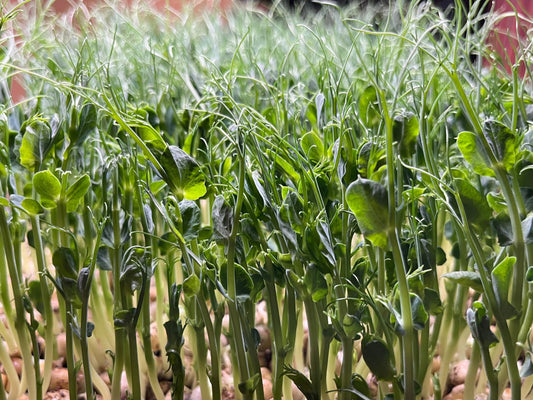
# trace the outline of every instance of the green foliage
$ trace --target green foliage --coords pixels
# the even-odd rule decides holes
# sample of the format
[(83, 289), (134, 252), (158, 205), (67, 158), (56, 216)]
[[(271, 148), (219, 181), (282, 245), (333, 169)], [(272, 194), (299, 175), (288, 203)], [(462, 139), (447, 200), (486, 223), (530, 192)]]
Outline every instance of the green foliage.
[(346, 193), (348, 205), (355, 215), (360, 229), (367, 239), (371, 241), (376, 245), (384, 249), (388, 248), (388, 233), (391, 228), (389, 225), (388, 208), (388, 200), (386, 188), (377, 182), (360, 178), (349, 185)]

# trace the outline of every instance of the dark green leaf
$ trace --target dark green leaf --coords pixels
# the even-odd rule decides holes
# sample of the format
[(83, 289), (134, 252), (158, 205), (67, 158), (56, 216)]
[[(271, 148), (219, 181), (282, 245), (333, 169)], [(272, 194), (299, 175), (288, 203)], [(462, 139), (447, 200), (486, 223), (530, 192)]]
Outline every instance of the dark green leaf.
[(78, 287), (77, 280), (75, 279), (67, 278), (62, 276), (57, 279), (60, 284), (65, 301), (70, 302), (74, 307), (78, 309), (82, 307), (82, 303), (81, 298)]
[(254, 392), (257, 387), (261, 382), (261, 375), (258, 373), (256, 374), (245, 381), (238, 384), (238, 388), (240, 392), (248, 398), (252, 396)]
[(396, 373), (391, 361), (391, 355), (388, 347), (381, 339), (369, 336), (365, 336), (362, 343), (362, 354), (365, 362), (371, 371), (377, 378), (379, 380), (392, 381)]
[(182, 235), (185, 240), (189, 241), (197, 238), (201, 225), (201, 212), (199, 207), (194, 201), (188, 200), (182, 200), (178, 205), (179, 209), (182, 219)]
[(484, 122), (483, 131), (489, 144), (491, 150), (498, 163), (502, 164), (505, 169), (509, 171), (514, 167), (516, 158), (516, 136), (509, 128), (500, 122), (492, 119), (490, 119)]
[(90, 322), (87, 322), (87, 337), (89, 338), (91, 337), (95, 327), (94, 323)]
[(406, 113), (403, 115), (399, 115), (394, 118), (393, 130), (394, 140), (399, 143), (400, 153), (401, 157), (410, 157), (414, 153), (418, 135), (419, 133), (419, 122), (415, 115), (411, 113)]
[(224, 198), (222, 195), (218, 195), (215, 199), (212, 210), (213, 235), (213, 239), (218, 240), (228, 239), (230, 237), (233, 225), (233, 209), (226, 203)]
[(28, 295), (31, 301), (39, 313), (43, 314), (44, 316), (44, 306), (41, 287), (40, 283), (41, 282), (33, 280), (35, 281), (30, 281), (28, 285)]
[(513, 241), (513, 234), (511, 222), (509, 216), (505, 214), (500, 214), (490, 222), (496, 232), (498, 238), (498, 242), (500, 246), (507, 246), (512, 245)]
[(458, 193), (462, 202), (468, 219), (468, 223), (473, 225), (481, 229), (486, 229), (489, 225), (490, 219), (492, 212), (485, 197), (470, 183), (464, 179), (456, 179), (455, 181)]
[(513, 275), (513, 268), (516, 262), (516, 257), (507, 257), (495, 267), (491, 273), (492, 283), (498, 305), (503, 316), (507, 319), (517, 315), (517, 310), (508, 302), (509, 288), (510, 287)]
[(446, 262), (447, 258), (445, 251), (440, 247), (437, 247), (436, 252), (436, 264), (438, 265), (442, 265)]
[(133, 217), (131, 216), (125, 217), (121, 216), (120, 220), (121, 224), (122, 222), (120, 236), (121, 234), (121, 244), (123, 244), (129, 240), (130, 239), (133, 221)]
[(299, 390), (300, 390), (307, 400), (320, 400), (320, 393), (315, 393), (313, 390), (313, 386), (311, 382), (304, 374), (297, 370), (287, 365), (284, 365), (283, 375), (285, 375), (292, 380)]
[(123, 290), (127, 290), (126, 294), (127, 292), (130, 296), (135, 291), (141, 288), (143, 282), (144, 276), (142, 266), (137, 262), (133, 260), (129, 262), (122, 266), (120, 276), (120, 283)]
[(58, 276), (71, 279), (77, 282), (78, 274), (78, 262), (74, 253), (70, 248), (60, 247), (53, 253), (52, 260), (57, 272)]
[(479, 342), (481, 346), (488, 348), (499, 341), (490, 328), (490, 320), (486, 313), (486, 310), (482, 303), (478, 302), (474, 302), (473, 307), (467, 310), (466, 318), (471, 330), (473, 338)]
[(389, 227), (389, 217), (387, 191), (383, 185), (373, 181), (359, 178), (354, 182), (350, 184), (347, 190), (346, 196), (349, 207), (355, 215), (360, 228), (365, 237), (381, 248), (386, 249), (388, 244), (388, 231), (393, 227)]
[(429, 317), (424, 306), (424, 304), (418, 295), (414, 293), (410, 293), (411, 307), (412, 311), (413, 323), (415, 329), (420, 330), (424, 329)]
[(327, 296), (328, 292), (328, 286), (326, 280), (320, 270), (313, 264), (307, 269), (304, 278), (304, 284), (306, 285), (308, 293), (310, 293), (313, 301), (317, 302), (321, 300)]
[(173, 283), (170, 290), (169, 299), (169, 319), (172, 321), (178, 321), (180, 312), (179, 307), (179, 303), (182, 290), (182, 285), (178, 285)]
[(196, 200), (206, 194), (205, 179), (204, 175), (195, 159), (176, 146), (171, 145), (166, 148), (162, 154), (160, 162), (163, 169), (163, 177), (179, 200), (185, 199)]
[(365, 379), (365, 378), (358, 374), (352, 374), (352, 386), (354, 391), (356, 395), (355, 399), (351, 398), (354, 400), (370, 400), (371, 396), (370, 391), (368, 384)]
[(533, 243), (533, 216), (531, 215), (530, 215), (522, 221), (521, 225), (526, 243), (529, 244)]
[(442, 275), (442, 276), (462, 285), (471, 287), (479, 293), (483, 293), (483, 288), (479, 274), (479, 273), (471, 271), (453, 271)]
[(533, 267), (531, 266), (530, 266), (527, 271), (526, 278), (528, 282), (532, 282), (533, 280)]
[(81, 297), (81, 298), (84, 302), (89, 298), (90, 290), (90, 284), (91, 282), (89, 281), (90, 275), (90, 269), (89, 267), (85, 267), (80, 270), (78, 278), (78, 287)]
[(443, 309), (442, 303), (439, 294), (436, 290), (425, 287), (424, 290), (424, 306), (428, 313), (432, 315), (438, 315), (442, 313)]
[(115, 328), (125, 328), (130, 327), (133, 322), (134, 314), (135, 316), (135, 310), (136, 309), (132, 308), (131, 309), (118, 311), (114, 316), (114, 324)]
[(97, 252), (97, 264), (99, 268), (103, 271), (111, 271), (111, 262), (108, 250), (108, 248), (104, 246), (100, 246)]
[[(252, 292), (253, 288), (253, 283), (252, 279), (247, 271), (243, 267), (238, 264), (234, 264), (235, 276), (235, 283), (237, 299), (240, 300), (247, 300)], [(224, 263), (221, 268), (220, 273), (221, 282), (223, 287), (227, 290), (227, 284), (228, 278), (227, 265), (228, 264)]]

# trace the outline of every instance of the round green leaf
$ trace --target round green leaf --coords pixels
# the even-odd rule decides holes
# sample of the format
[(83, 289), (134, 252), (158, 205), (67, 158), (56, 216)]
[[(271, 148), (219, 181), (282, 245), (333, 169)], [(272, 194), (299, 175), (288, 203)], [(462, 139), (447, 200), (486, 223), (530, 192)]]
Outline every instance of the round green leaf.
[(391, 357), (389, 349), (385, 343), (380, 339), (367, 336), (363, 339), (362, 348), (362, 354), (365, 362), (371, 371), (379, 380), (392, 381), (395, 375), (395, 370), (391, 362)]
[(44, 209), (40, 203), (33, 199), (27, 198), (26, 198), (22, 201), (21, 205), (29, 214), (34, 215), (38, 215), (44, 213)]
[(48, 170), (44, 170), (39, 172), (34, 175), (33, 180), (33, 185), (36, 191), (41, 197), (42, 202), (44, 206), (48, 208), (54, 208), (50, 205), (55, 205), (55, 202), (58, 200), (61, 193), (61, 184), (59, 180), (52, 172)]

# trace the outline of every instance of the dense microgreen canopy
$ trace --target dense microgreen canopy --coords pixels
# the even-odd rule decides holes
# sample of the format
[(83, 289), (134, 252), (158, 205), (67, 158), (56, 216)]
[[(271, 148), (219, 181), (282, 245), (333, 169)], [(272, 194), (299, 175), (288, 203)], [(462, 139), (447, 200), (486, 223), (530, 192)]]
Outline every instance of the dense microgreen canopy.
[[(464, 383), (464, 398), (488, 391), (490, 400), (498, 399), (509, 383), (513, 400), (522, 398), (532, 386), (530, 331), (533, 321), (533, 224), (531, 68), (517, 63), (509, 77), (484, 44), (492, 20), (476, 1), (466, 13), (460, 1), (452, 21), (429, 2), (391, 2), (387, 8), (355, 2), (348, 8), (325, 3), (317, 14), (287, 12), (280, 3), (268, 11), (237, 6), (223, 13), (157, 13), (136, 1), (127, 11), (119, 1), (90, 10), (77, 6), (71, 19), (56, 17), (47, 2), (36, 1), (23, 13), (0, 13), (0, 226), (0, 301), (2, 310), (0, 399), (17, 398), (27, 392), (32, 400), (41, 400), (51, 383), (56, 331), (64, 330), (70, 396), (141, 399), (146, 385), (157, 400), (166, 398), (158, 377), (172, 378), (172, 399), (183, 399), (187, 390), (199, 385), (201, 398), (220, 400), (228, 390), (240, 399), (295, 398), (297, 389), (306, 399), (444, 398), (450, 364), (465, 353), (464, 337), (472, 336), (471, 367)], [(27, 100), (17, 102), (9, 93), (21, 79)], [(8, 352), (22, 355), (24, 371), (20, 377)], [(46, 340), (41, 371), (37, 343), (40, 335)], [(531, 47), (523, 46), (523, 60), (530, 59)], [(57, 296), (60, 324), (51, 303)], [(484, 368), (483, 379), (475, 379), (479, 364)], [(433, 360), (440, 360), (440, 371), (432, 371)]]

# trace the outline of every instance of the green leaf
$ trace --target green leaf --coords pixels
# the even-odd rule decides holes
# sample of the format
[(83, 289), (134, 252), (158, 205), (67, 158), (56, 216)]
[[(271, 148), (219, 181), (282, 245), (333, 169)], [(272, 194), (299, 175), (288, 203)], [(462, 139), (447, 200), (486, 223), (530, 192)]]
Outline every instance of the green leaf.
[[(494, 169), (502, 167), (509, 172), (513, 168), (516, 158), (516, 137), (511, 130), (500, 122), (495, 120), (485, 120), (482, 134), (478, 135), (472, 132), (461, 132), (458, 137), (457, 142), (458, 146), (466, 161), (470, 163), (477, 174), (488, 176), (494, 176)], [(488, 148), (483, 144), (484, 140), (488, 144)]]
[(442, 313), (443, 309), (442, 303), (439, 294), (439, 292), (433, 289), (425, 287), (424, 290), (424, 296), (423, 303), (424, 301), (424, 306), (428, 313), (432, 315), (438, 315)]
[(67, 189), (66, 193), (67, 211), (72, 212), (76, 210), (80, 201), (90, 188), (91, 184), (89, 176), (86, 174), (79, 178)]
[(50, 150), (53, 144), (53, 139), (54, 137), (49, 122), (39, 117), (33, 117), (24, 123), (21, 128), (21, 132), (24, 132), (20, 149), (20, 163), (31, 172), (39, 169)]
[(76, 308), (81, 308), (82, 304), (80, 293), (79, 291), (77, 279), (72, 279), (68, 277), (61, 276), (57, 279), (62, 289), (62, 292), (64, 296), (65, 301), (69, 302)]
[(273, 154), (269, 149), (266, 154), (274, 158), (275, 163), (294, 183), (298, 183), (300, 180), (300, 176), (289, 162), (288, 162), (281, 156), (277, 154)]
[(245, 381), (238, 384), (238, 388), (240, 392), (248, 398), (248, 397), (252, 396), (254, 392), (257, 387), (261, 382), (261, 376), (258, 372), (251, 377)]
[(169, 319), (172, 321), (176, 321), (179, 319), (180, 311), (179, 306), (179, 302), (182, 291), (183, 286), (173, 283), (170, 289), (169, 296)]
[(405, 113), (395, 117), (393, 127), (393, 136), (395, 141), (399, 143), (400, 155), (403, 157), (409, 157), (414, 153), (419, 132), (419, 122), (417, 117), (412, 113)]
[(354, 214), (361, 230), (365, 237), (377, 246), (386, 249), (388, 244), (388, 233), (392, 227), (389, 227), (389, 220), (388, 201), (386, 188), (382, 185), (374, 181), (366, 179), (359, 178), (348, 186), (346, 196), (348, 205)]
[(471, 271), (453, 271), (442, 275), (442, 276), (451, 280), (459, 284), (470, 287), (480, 293), (483, 293), (483, 288), (479, 274), (479, 273)]
[(55, 208), (61, 194), (61, 184), (59, 180), (52, 172), (48, 170), (44, 170), (37, 173), (33, 176), (33, 186), (36, 191), (41, 197), (41, 202), (44, 207), (49, 208)]
[[(249, 299), (253, 289), (253, 281), (249, 274), (242, 266), (238, 264), (234, 264), (235, 278), (236, 295), (238, 300), (243, 301)], [(225, 262), (220, 269), (220, 276), (222, 285), (227, 291), (227, 284), (228, 278), (227, 265)]]
[(500, 246), (508, 246), (512, 245), (513, 241), (513, 236), (514, 236), (510, 219), (508, 215), (502, 213), (492, 220), (491, 223), (493, 227), (496, 232), (498, 238), (498, 242)]
[(493, 192), (489, 192), (487, 195), (487, 201), (490, 207), (497, 213), (505, 212), (508, 210), (508, 206), (505, 200), (501, 194), (497, 194)]
[(482, 147), (481, 141), (474, 132), (464, 131), (457, 136), (457, 144), (466, 161), (470, 164), (476, 173), (486, 176), (494, 176), (494, 172), (490, 167), (490, 160), (486, 159), (486, 154), (479, 149)]
[(349, 337), (355, 340), (359, 338), (359, 334), (364, 330), (364, 328), (359, 318), (355, 315), (345, 314), (342, 321), (344, 333)]
[(179, 209), (182, 219), (182, 235), (185, 240), (189, 241), (197, 238), (201, 227), (201, 211), (198, 205), (194, 201), (190, 200), (182, 200), (178, 205)]
[(213, 203), (212, 212), (211, 214), (213, 227), (213, 238), (216, 240), (222, 240), (227, 239), (230, 237), (233, 226), (233, 210), (225, 201), (224, 196), (218, 195)]
[(22, 201), (21, 206), (31, 215), (37, 215), (42, 214), (44, 213), (44, 209), (40, 203), (33, 199), (27, 198), (26, 198)]
[(313, 386), (311, 382), (304, 374), (297, 370), (287, 365), (284, 365), (283, 374), (293, 381), (296, 386), (300, 390), (307, 400), (320, 400), (320, 393), (315, 393), (313, 390)]
[(470, 183), (464, 179), (460, 178), (455, 180), (456, 187), (468, 219), (468, 223), (480, 229), (485, 229), (489, 227), (492, 211), (485, 197)]
[(179, 200), (185, 199), (196, 200), (206, 194), (205, 177), (199, 165), (195, 159), (176, 146), (171, 145), (165, 149), (161, 157), (160, 163), (163, 169), (163, 178), (167, 183)]
[(97, 128), (97, 113), (96, 106), (92, 103), (86, 103), (82, 108), (80, 113), (80, 117), (79, 124), (76, 130), (71, 131), (69, 136), (71, 141), (71, 146), (72, 146), (84, 141), (89, 134)]
[(527, 271), (526, 278), (528, 282), (533, 282), (533, 267), (531, 266), (530, 266)]
[(320, 162), (324, 154), (324, 149), (322, 141), (318, 135), (312, 131), (305, 134), (301, 139), (301, 143), (302, 149), (307, 156), (310, 161), (315, 164)]
[(396, 372), (391, 361), (391, 355), (388, 346), (381, 339), (370, 336), (364, 336), (362, 343), (362, 354), (365, 362), (373, 374), (376, 376), (378, 380), (393, 381)]
[(521, 222), (521, 226), (524, 234), (524, 238), (526, 243), (529, 244), (533, 243), (533, 215), (530, 215)]
[(197, 295), (199, 293), (201, 284), (200, 280), (197, 275), (193, 274), (190, 274), (183, 282), (183, 292), (185, 296), (189, 297)]
[(425, 326), (428, 321), (429, 317), (424, 306), (423, 302), (418, 295), (414, 293), (410, 293), (410, 299), (412, 312), (413, 324), (415, 329), (420, 330), (424, 329)]
[(510, 287), (513, 275), (513, 268), (516, 262), (516, 257), (507, 257), (495, 267), (491, 273), (492, 283), (501, 314), (507, 319), (517, 316), (517, 310), (508, 302), (509, 288)]
[(517, 145), (516, 141), (516, 137), (512, 130), (497, 120), (490, 119), (484, 122), (483, 130), (485, 137), (486, 137), (492, 152), (497, 162), (501, 164), (509, 172), (515, 165)]
[(312, 263), (307, 270), (304, 277), (304, 283), (306, 286), (308, 291), (311, 295), (313, 301), (317, 302), (323, 299), (327, 296), (328, 292), (328, 287), (327, 282), (320, 270)]
[(481, 302), (477, 301), (473, 303), (472, 307), (467, 310), (466, 318), (471, 330), (473, 338), (479, 342), (482, 347), (488, 348), (499, 341), (490, 328), (490, 320), (484, 306)]
[(129, 248), (124, 257), (123, 264), (121, 267), (119, 280), (122, 288), (127, 294), (132, 295), (134, 292), (142, 287), (145, 276), (145, 265), (143, 265), (146, 260), (144, 256), (144, 249), (135, 249), (131, 252)]
[(77, 282), (78, 274), (78, 262), (75, 254), (72, 249), (65, 247), (60, 247), (53, 253), (52, 260), (57, 272), (58, 276), (68, 278), (73, 280)]
[(29, 282), (28, 287), (28, 295), (31, 301), (34, 305), (38, 312), (44, 315), (44, 306), (41, 287), (40, 282), (34, 280)]
[(378, 98), (376, 88), (372, 86), (368, 86), (361, 95), (359, 99), (359, 113), (361, 120), (366, 126), (370, 128), (378, 124), (381, 118), (379, 113)]
[[(356, 374), (352, 374), (352, 382), (353, 391), (358, 397), (355, 398), (355, 400), (370, 400), (371, 396), (370, 390), (368, 384), (363, 376)], [(352, 398), (353, 400), (353, 395)]]

